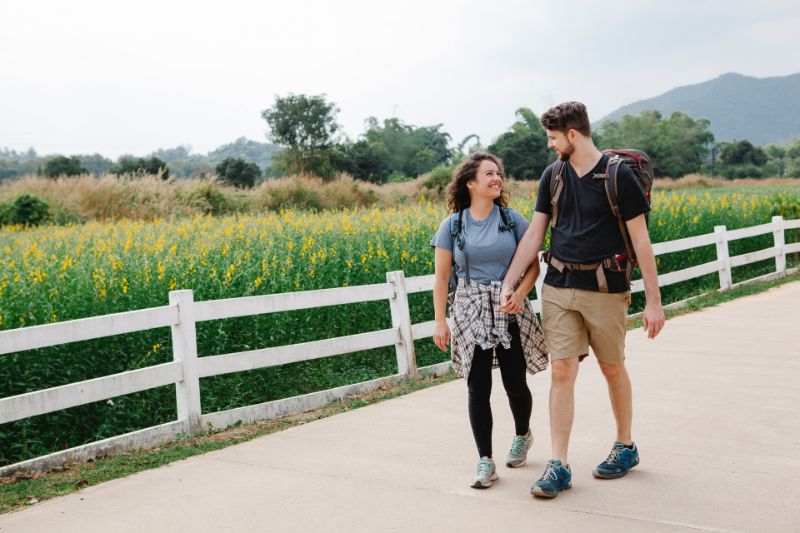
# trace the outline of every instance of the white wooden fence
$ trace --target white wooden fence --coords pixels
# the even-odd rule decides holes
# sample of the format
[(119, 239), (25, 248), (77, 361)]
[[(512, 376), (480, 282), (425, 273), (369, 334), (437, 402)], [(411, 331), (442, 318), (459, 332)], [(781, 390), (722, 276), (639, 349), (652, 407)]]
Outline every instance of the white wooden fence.
[[(31, 327), (0, 331), (0, 355), (168, 326), (172, 331), (173, 362), (0, 399), (0, 424), (167, 385), (175, 385), (177, 404), (177, 420), (0, 468), (0, 476), (23, 470), (45, 470), (73, 460), (84, 460), (108, 453), (147, 448), (173, 439), (182, 434), (199, 434), (211, 428), (223, 428), (240, 421), (246, 423), (310, 410), (345, 396), (369, 391), (405, 378), (426, 374), (442, 374), (450, 369), (450, 362), (417, 369), (413, 341), (432, 336), (434, 321), (411, 324), (407, 294), (433, 290), (434, 275), (406, 278), (401, 270), (387, 273), (387, 283), (331, 289), (195, 302), (191, 290), (171, 291), (166, 306)], [(200, 378), (339, 355), (395, 345), (398, 373), (391, 376), (280, 400), (207, 414), (201, 414)], [(298, 344), (202, 357), (198, 357), (195, 327), (196, 322), (388, 299), (392, 323), (388, 329)], [(800, 229), (800, 220), (785, 221), (775, 216), (771, 223), (730, 231), (718, 225), (714, 233), (654, 244), (654, 252), (659, 255), (715, 244), (717, 252), (716, 260), (658, 276), (660, 287), (717, 272), (722, 291), (733, 288), (731, 268), (771, 258), (775, 258), (775, 271), (758, 279), (781, 277), (796, 272), (798, 267), (786, 270), (786, 254), (800, 252), (800, 242), (786, 245), (783, 230)], [(769, 248), (733, 257), (728, 256), (728, 243), (734, 240), (773, 233), (775, 243)], [(641, 280), (632, 283), (632, 292), (644, 290)], [(544, 268), (537, 284), (537, 295), (541, 290), (544, 274)], [(533, 300), (533, 307), (538, 313), (541, 302)]]

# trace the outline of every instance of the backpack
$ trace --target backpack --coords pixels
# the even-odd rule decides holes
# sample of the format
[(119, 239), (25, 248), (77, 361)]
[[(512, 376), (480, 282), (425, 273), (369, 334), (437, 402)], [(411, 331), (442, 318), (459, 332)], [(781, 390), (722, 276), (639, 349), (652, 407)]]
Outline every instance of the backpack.
[[(624, 163), (632, 170), (642, 190), (649, 205), (651, 200), (651, 193), (654, 176), (652, 162), (649, 156), (643, 151), (632, 149), (613, 150), (609, 149), (602, 152), (609, 156), (607, 167), (604, 173), (594, 175), (594, 179), (603, 179), (606, 193), (610, 208), (617, 220), (625, 248), (625, 254), (604, 260), (606, 268), (618, 267), (623, 260), (627, 259), (626, 278), (630, 283), (630, 274), (633, 267), (637, 264), (637, 260), (630, 236), (619, 206), (619, 200), (618, 177), (620, 164)], [(552, 168), (550, 181), (551, 203), (551, 228), (555, 227), (558, 214), (558, 200), (563, 189), (564, 183), (562, 176), (565, 163), (558, 158)]]
[[(466, 276), (467, 281), (469, 284), (469, 263), (467, 255), (464, 249), (464, 241), (462, 229), (463, 221), (463, 209), (450, 216), (449, 226), (451, 238), (465, 255)], [(515, 229), (516, 227), (516, 222), (510, 212), (509, 208), (505, 206), (499, 206), (502, 222), (500, 226), (500, 231), (513, 231), (516, 243), (518, 240)], [(457, 282), (455, 258), (455, 253), (453, 253), (450, 279), (448, 285), (448, 301), (452, 304), (452, 299), (457, 286)]]

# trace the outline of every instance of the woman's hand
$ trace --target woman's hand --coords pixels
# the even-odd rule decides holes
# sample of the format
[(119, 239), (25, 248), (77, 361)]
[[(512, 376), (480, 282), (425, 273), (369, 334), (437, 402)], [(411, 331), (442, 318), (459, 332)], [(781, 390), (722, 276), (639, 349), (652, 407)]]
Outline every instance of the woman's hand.
[(518, 288), (506, 298), (506, 303), (500, 308), (504, 313), (511, 314), (516, 314), (520, 312), (523, 308), (526, 295), (522, 293)]
[(436, 321), (433, 334), (433, 338), (434, 342), (442, 351), (446, 351), (451, 337), (450, 329), (445, 319), (440, 321)]

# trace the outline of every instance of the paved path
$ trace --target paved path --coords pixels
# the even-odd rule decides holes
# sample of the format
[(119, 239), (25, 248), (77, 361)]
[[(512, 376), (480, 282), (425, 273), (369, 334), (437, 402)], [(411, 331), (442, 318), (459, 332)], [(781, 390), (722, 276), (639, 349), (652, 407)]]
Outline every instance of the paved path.
[[(500, 465), (500, 479), (490, 490), (478, 491), (467, 486), (476, 459), (467, 417), (465, 384), (457, 381), (263, 437), (253, 441), (97, 486), (0, 517), (0, 532), (79, 532), (364, 531), (477, 531), (800, 531), (800, 281), (669, 321), (657, 341), (649, 341), (637, 330), (628, 336), (628, 366), (633, 377), (635, 397), (635, 437), (641, 449), (641, 464), (622, 480), (602, 481), (591, 478), (591, 468), (607, 455), (615, 433), (603, 379), (593, 359), (583, 362), (577, 385), (576, 417), (571, 448), (574, 488), (551, 501), (534, 500), (528, 493), (530, 482), (540, 474), (549, 454), (546, 402), (549, 373), (528, 378), (534, 394), (534, 443), (528, 467), (512, 470)], [(497, 374), (494, 399), (496, 456), (503, 458), (514, 427)]]

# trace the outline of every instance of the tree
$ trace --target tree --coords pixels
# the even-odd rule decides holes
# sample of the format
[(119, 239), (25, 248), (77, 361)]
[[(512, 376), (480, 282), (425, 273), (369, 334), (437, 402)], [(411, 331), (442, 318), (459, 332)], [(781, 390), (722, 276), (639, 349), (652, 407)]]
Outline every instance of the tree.
[(239, 158), (257, 164), (262, 170), (267, 168), (271, 165), (273, 155), (279, 151), (279, 147), (274, 144), (257, 142), (244, 137), (240, 137), (231, 143), (223, 145), (208, 153), (208, 159), (213, 164), (219, 163), (225, 159), (230, 157)]
[(449, 163), (452, 156), (452, 151), (449, 147), (451, 138), (448, 133), (441, 131), (442, 123), (432, 126), (418, 127), (405, 123), (400, 119), (395, 117), (384, 120), (382, 124), (374, 117), (370, 117), (366, 122), (367, 128), (363, 136), (365, 142), (371, 146), (373, 151), (382, 154), (385, 162), (383, 166), (387, 170), (387, 174), (398, 173), (413, 178), (425, 173), (439, 165)]
[(728, 179), (747, 178), (760, 178), (764, 176), (764, 167), (768, 160), (767, 155), (764, 150), (759, 147), (755, 146), (747, 140), (738, 141), (734, 140), (724, 146), (720, 154), (720, 160), (721, 164), (720, 173)]
[(511, 126), (510, 130), (501, 135), (488, 147), (488, 151), (501, 158), (507, 174), (511, 177), (521, 180), (530, 180), (539, 179), (542, 173), (552, 158), (547, 149), (547, 135), (538, 118), (529, 108), (518, 108), (515, 114), (517, 121)]
[(261, 177), (261, 170), (256, 164), (237, 158), (226, 158), (216, 166), (216, 171), (218, 176), (221, 180), (238, 188), (252, 188), (255, 184), (256, 180)]
[(2, 147), (4, 148), (0, 148), (0, 160), (5, 160), (19, 162), (23, 162), (35, 160), (38, 156), (35, 150), (31, 146), (27, 151), (23, 152), (17, 152), (6, 147)]
[(712, 134), (708, 129), (710, 125), (709, 121), (704, 119), (694, 119), (683, 112), (676, 112), (664, 120), (660, 112), (654, 110), (642, 112), (639, 116), (626, 115), (619, 121), (605, 121), (600, 127), (598, 147), (603, 148), (636, 148), (647, 152), (653, 161), (655, 173), (660, 176), (677, 177), (694, 172), (698, 172), (702, 167), (714, 139)]
[(72, 176), (84, 174), (89, 172), (81, 165), (81, 160), (77, 157), (56, 156), (46, 162), (43, 172), (45, 176), (52, 178), (63, 176)]
[(726, 165), (733, 165), (752, 164), (758, 166), (764, 165), (767, 161), (767, 156), (763, 149), (755, 146), (747, 140), (730, 142), (725, 146), (720, 155), (721, 162)]
[(786, 177), (800, 178), (800, 138), (786, 149)]
[(290, 173), (298, 173), (309, 172), (325, 177), (333, 173), (330, 163), (330, 152), (337, 139), (336, 135), (340, 128), (336, 121), (338, 108), (335, 104), (327, 102), (324, 95), (311, 96), (290, 94), (286, 97), (276, 96), (274, 106), (262, 112), (262, 117), (267, 123), (270, 129), (269, 139), (287, 148), (278, 154), (278, 163)]
[(148, 158), (138, 158), (128, 155), (124, 155), (119, 158), (116, 164), (109, 169), (109, 172), (121, 176), (158, 175), (164, 180), (169, 178), (170, 172), (166, 163), (158, 157), (152, 156)]
[(81, 166), (85, 168), (86, 171), (97, 176), (104, 174), (113, 166), (113, 162), (109, 159), (97, 153), (90, 155), (81, 155), (75, 156), (80, 160)]
[(710, 147), (714, 140), (713, 134), (708, 129), (711, 123), (705, 119), (694, 119), (686, 113), (674, 112), (669, 119), (663, 120), (659, 125), (659, 140), (656, 152), (663, 175), (677, 177), (700, 171), (707, 156)]
[(374, 116), (366, 120), (367, 129), (358, 141), (341, 143), (333, 150), (331, 160), (332, 166), (337, 170), (347, 172), (357, 179), (379, 183), (390, 181), (400, 181), (427, 173), (438, 165), (447, 164), (451, 159), (453, 152), (449, 147), (450, 135), (439, 130), (443, 125), (420, 127), (407, 124), (397, 118), (385, 119), (382, 124)]
[(363, 139), (353, 143), (346, 143), (337, 147), (332, 154), (332, 166), (338, 170), (349, 173), (356, 179), (377, 183), (383, 183), (387, 181), (392, 172), (390, 165), (391, 154), (388, 148), (381, 142), (370, 142)]
[(765, 147), (764, 150), (768, 159), (764, 169), (764, 174), (767, 175), (777, 176), (782, 178), (786, 175), (787, 155), (787, 147), (772, 144)]

